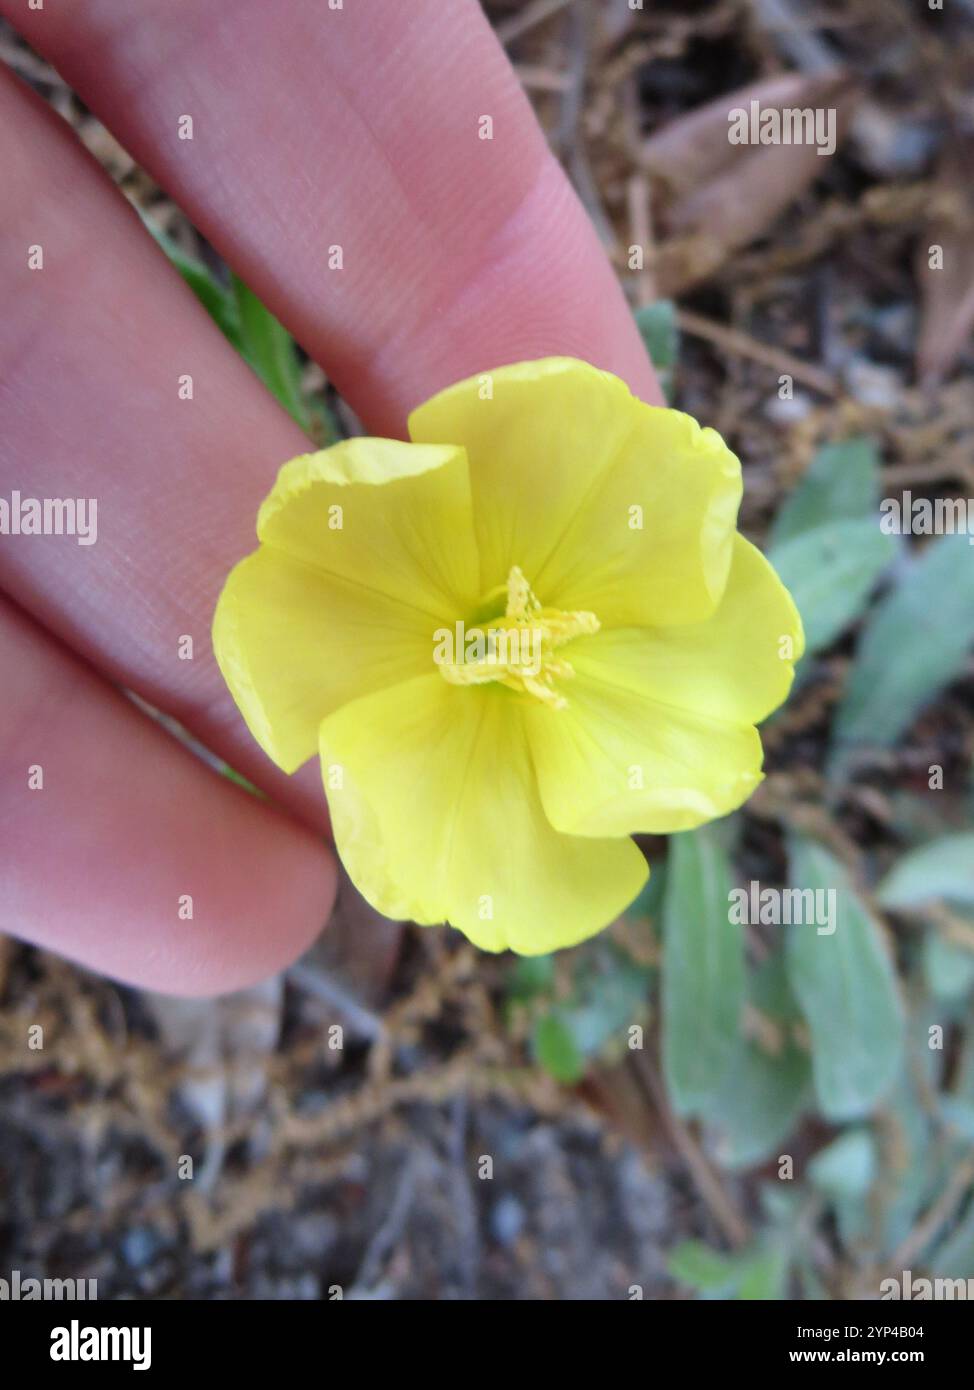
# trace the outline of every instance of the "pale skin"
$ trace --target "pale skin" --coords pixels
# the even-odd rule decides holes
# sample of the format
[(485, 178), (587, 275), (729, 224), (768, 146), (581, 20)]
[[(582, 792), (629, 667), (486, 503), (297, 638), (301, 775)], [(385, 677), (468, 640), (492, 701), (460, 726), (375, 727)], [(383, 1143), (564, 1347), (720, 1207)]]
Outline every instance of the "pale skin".
[[(118, 979), (169, 992), (204, 995), (242, 987), (288, 965), (314, 938), (331, 909), (337, 879), (318, 764), (288, 778), (276, 771), (250, 737), (213, 661), (208, 632), (224, 576), (255, 545), (254, 518), (280, 464), (310, 446), (213, 325), (118, 193), (59, 118), (9, 73), (0, 73), (0, 494), (98, 498), (98, 544), (83, 548), (65, 536), (0, 537), (0, 927)], [(579, 356), (619, 375), (647, 402), (663, 400), (628, 308), (589, 222), (547, 146), (508, 62), (474, 0), (351, 0), (336, 11), (323, 1), (95, 0), (28, 10), (25, 0), (0, 0), (0, 12), (49, 60), (322, 366), (373, 433), (403, 437), (408, 410), (451, 382), (503, 363), (555, 354)], [(174, 717), (273, 799), (262, 804), (206, 767), (116, 691), (123, 685)], [(44, 246), (43, 270), (28, 269), (28, 246)], [(328, 246), (342, 245), (344, 269), (328, 270)], [(179, 638), (194, 637), (194, 660), (179, 660)], [(192, 374), (193, 401), (179, 399), (178, 378)], [(43, 790), (28, 789), (28, 768), (43, 767)], [(493, 141), (477, 138), (482, 115), (493, 117)], [(176, 136), (184, 114), (193, 116), (193, 140)], [(193, 896), (193, 920), (179, 918), (183, 895)]]

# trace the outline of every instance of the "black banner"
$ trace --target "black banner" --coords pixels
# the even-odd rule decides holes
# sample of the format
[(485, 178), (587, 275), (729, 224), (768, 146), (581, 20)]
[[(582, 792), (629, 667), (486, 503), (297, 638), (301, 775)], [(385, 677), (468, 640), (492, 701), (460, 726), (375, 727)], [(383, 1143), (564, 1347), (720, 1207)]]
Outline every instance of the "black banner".
[[(383, 1307), (366, 1300), (353, 1307), (337, 1299), (326, 1303), (168, 1302), (120, 1302), (109, 1304), (10, 1302), (0, 1305), (0, 1332), (5, 1357), (23, 1372), (62, 1367), (65, 1378), (85, 1372), (170, 1376), (212, 1366), (224, 1372), (281, 1372), (283, 1368), (311, 1363), (326, 1380), (351, 1347), (343, 1338), (368, 1336), (378, 1327), (402, 1335), (401, 1350), (416, 1345), (417, 1319), (426, 1317), (414, 1303)], [(948, 1370), (970, 1342), (970, 1319), (966, 1306), (927, 1302), (828, 1303), (818, 1304), (675, 1301), (620, 1308), (606, 1303), (586, 1305), (586, 1318), (607, 1319), (615, 1359), (620, 1335), (639, 1337), (637, 1352), (649, 1362), (666, 1354), (687, 1372), (768, 1370), (780, 1375), (798, 1367), (819, 1365)], [(510, 1371), (511, 1343), (496, 1336), (497, 1325), (488, 1309), (482, 1338), (461, 1307), (452, 1307), (423, 1333), (427, 1358), (435, 1352), (431, 1336), (462, 1324), (469, 1328), (480, 1374), (493, 1348), (501, 1370)], [(571, 1338), (561, 1335), (559, 1315), (533, 1304), (511, 1304), (504, 1312), (506, 1326), (523, 1321), (524, 1334), (544, 1339), (544, 1357), (556, 1365), (560, 1354), (577, 1344), (578, 1324), (573, 1317)], [(355, 1341), (371, 1370), (376, 1343)], [(583, 1329), (587, 1340), (598, 1326)]]

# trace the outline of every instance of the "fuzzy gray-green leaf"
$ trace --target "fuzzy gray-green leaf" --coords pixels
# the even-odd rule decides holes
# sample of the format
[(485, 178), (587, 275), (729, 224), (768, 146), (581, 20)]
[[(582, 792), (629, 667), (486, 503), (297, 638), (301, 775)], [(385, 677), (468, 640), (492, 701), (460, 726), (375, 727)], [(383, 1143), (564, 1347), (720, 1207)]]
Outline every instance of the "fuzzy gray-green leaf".
[(663, 918), (664, 948), (662, 970), (663, 1033), (662, 1038), (664, 1071), (672, 1103), (679, 1114), (695, 1113), (717, 1094), (741, 1041), (740, 1024), (744, 998), (744, 943), (741, 927), (729, 922), (730, 863), (714, 831), (708, 828), (670, 836)]
[(790, 985), (804, 1015), (811, 1037), (813, 1078), (819, 1106), (825, 1117), (834, 1121), (857, 1119), (870, 1113), (891, 1089), (899, 1073), (904, 1037), (904, 1014), (892, 965), (877, 926), (854, 889), (842, 864), (820, 845), (796, 836), (790, 847), (790, 882), (796, 889), (835, 893), (834, 932), (822, 932), (816, 924), (792, 924), (787, 928), (786, 957)]

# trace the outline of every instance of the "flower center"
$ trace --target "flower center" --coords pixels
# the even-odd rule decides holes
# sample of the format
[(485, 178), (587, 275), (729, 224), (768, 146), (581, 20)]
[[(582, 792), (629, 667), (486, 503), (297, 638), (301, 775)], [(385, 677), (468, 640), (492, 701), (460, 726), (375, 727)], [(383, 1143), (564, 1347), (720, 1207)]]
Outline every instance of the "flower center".
[(583, 611), (570, 612), (543, 607), (532, 591), (520, 567), (513, 566), (505, 583), (485, 595), (482, 608), (506, 594), (506, 610), (487, 625), (466, 629), (463, 623), (457, 623), (454, 635), (443, 629), (447, 639), (433, 653), (442, 677), (453, 685), (478, 685), (495, 681), (519, 693), (530, 695), (558, 710), (569, 703), (556, 687), (555, 680), (574, 676), (572, 665), (555, 652), (576, 637), (598, 632), (600, 624), (594, 613)]

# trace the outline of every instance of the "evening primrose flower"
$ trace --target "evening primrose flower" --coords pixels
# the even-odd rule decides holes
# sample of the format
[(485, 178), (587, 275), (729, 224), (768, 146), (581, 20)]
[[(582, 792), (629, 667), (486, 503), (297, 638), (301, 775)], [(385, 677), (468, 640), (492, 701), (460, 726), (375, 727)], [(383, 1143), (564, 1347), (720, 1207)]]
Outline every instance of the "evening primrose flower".
[(574, 944), (609, 924), (637, 895), (649, 871), (630, 834), (685, 831), (740, 807), (761, 779), (762, 749), (755, 725), (785, 700), (804, 641), (796, 607), (765, 558), (735, 531), (742, 486), (740, 464), (716, 433), (679, 412), (642, 404), (619, 379), (578, 360), (553, 358), (508, 366), (452, 386), (416, 409), (408, 420), (411, 443), (359, 437), (286, 463), (257, 515), (258, 550), (235, 566), (218, 601), (212, 638), (220, 669), (255, 739), (278, 766), (291, 773), (319, 751), (338, 852), (358, 889), (380, 913), (425, 924), (451, 922), (481, 948), (535, 954)]

